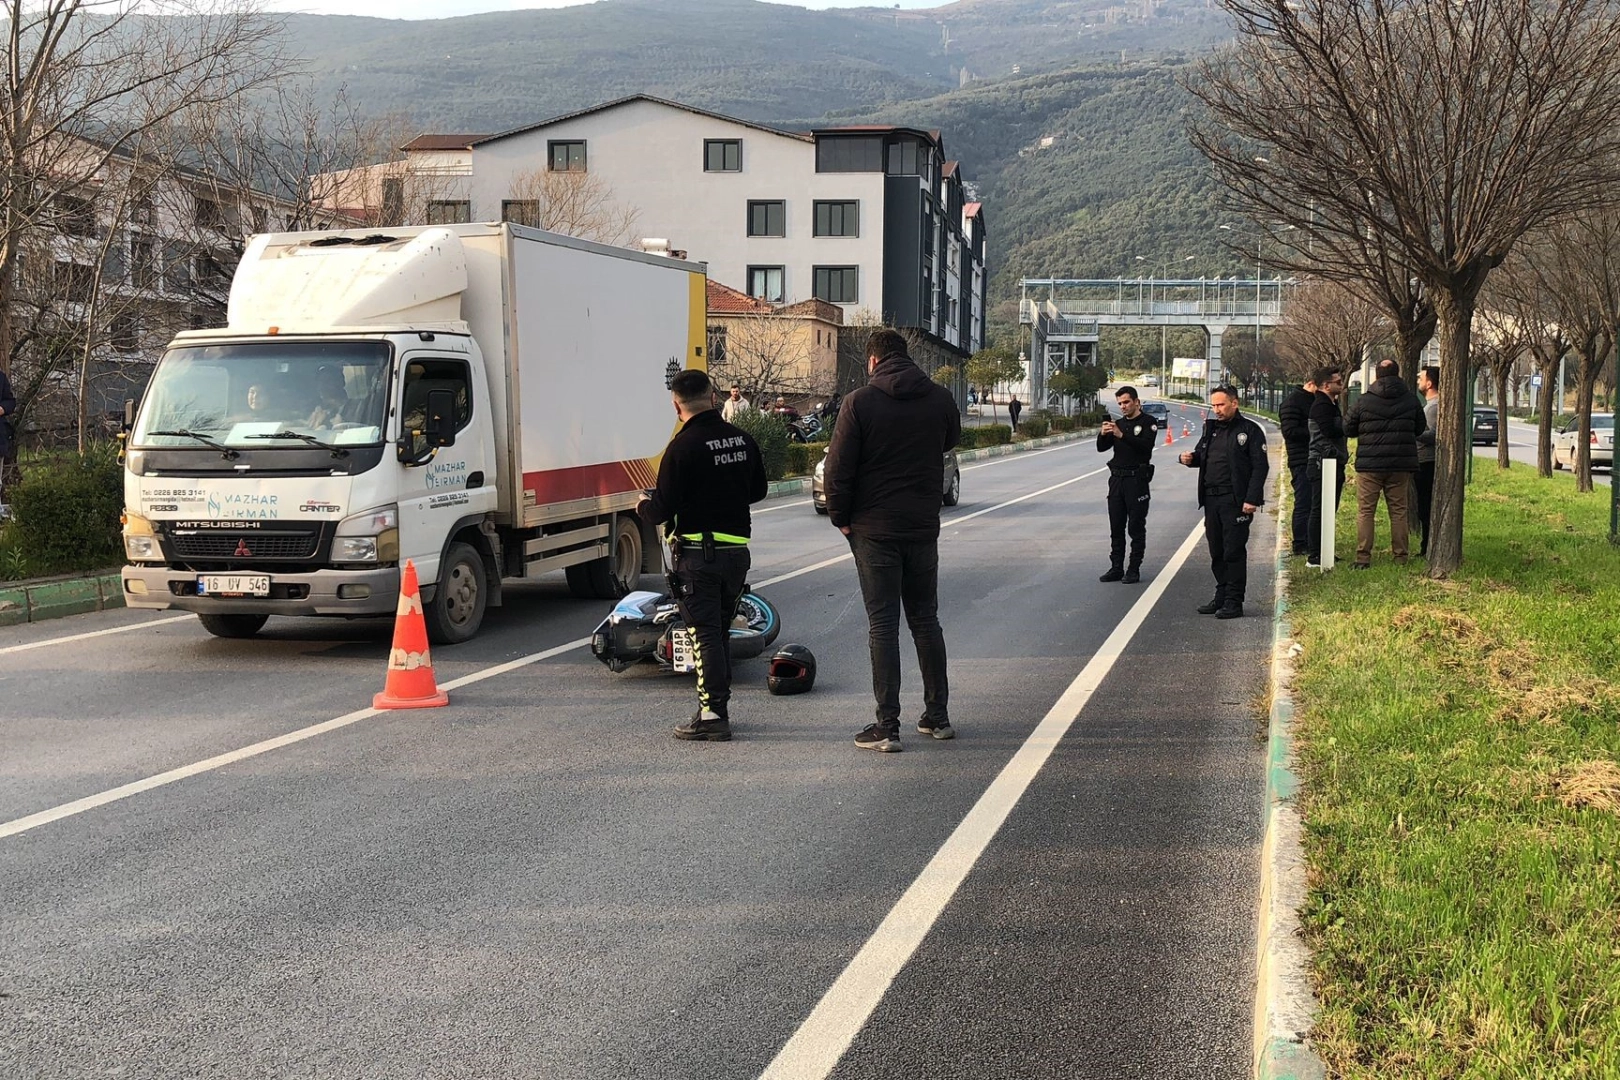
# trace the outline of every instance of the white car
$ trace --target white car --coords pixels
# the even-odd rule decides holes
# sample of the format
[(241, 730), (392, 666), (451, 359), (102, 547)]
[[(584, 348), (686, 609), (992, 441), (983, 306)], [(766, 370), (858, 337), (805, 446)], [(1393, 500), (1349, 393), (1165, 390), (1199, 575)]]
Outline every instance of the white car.
[[(1614, 438), (1614, 413), (1592, 413), (1591, 420), (1590, 460), (1593, 468), (1604, 467), (1612, 470)], [(1569, 425), (1557, 431), (1552, 437), (1551, 447), (1554, 469), (1574, 469), (1577, 452), (1576, 440), (1579, 434), (1578, 421), (1572, 421)]]

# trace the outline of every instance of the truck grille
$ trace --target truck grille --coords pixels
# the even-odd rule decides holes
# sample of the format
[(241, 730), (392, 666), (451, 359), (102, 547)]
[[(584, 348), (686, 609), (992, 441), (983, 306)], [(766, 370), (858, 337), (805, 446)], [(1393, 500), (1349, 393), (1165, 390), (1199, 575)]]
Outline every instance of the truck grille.
[(232, 535), (210, 534), (176, 535), (171, 538), (177, 556), (184, 559), (207, 560), (272, 559), (307, 559), (315, 554), (318, 544), (318, 535), (310, 533), (256, 533)]

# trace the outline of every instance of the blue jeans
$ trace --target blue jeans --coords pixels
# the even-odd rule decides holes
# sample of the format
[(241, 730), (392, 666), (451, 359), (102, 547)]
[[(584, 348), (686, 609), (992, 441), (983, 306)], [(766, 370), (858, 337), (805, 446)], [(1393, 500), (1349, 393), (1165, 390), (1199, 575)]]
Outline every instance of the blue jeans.
[(922, 717), (925, 722), (948, 722), (947, 658), (942, 629), (937, 614), (938, 555), (937, 538), (924, 541), (883, 541), (853, 535), (849, 536), (869, 621), (869, 643), (877, 723), (892, 733), (898, 732), (901, 711), (899, 697), (901, 678), (899, 646), (899, 619), (903, 609), (915, 645), (924, 686), (924, 709)]

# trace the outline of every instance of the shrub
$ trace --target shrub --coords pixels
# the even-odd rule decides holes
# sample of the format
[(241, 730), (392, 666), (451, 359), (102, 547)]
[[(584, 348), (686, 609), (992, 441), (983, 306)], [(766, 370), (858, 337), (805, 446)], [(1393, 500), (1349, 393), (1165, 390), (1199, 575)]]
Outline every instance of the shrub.
[(825, 442), (805, 443), (788, 443), (786, 476), (801, 476), (810, 475), (827, 450), (829, 444)]
[(958, 448), (967, 449), (974, 449), (978, 444), (978, 429), (973, 427), (963, 427), (957, 444)]
[(759, 410), (748, 410), (741, 413), (732, 421), (734, 425), (752, 436), (761, 449), (767, 478), (774, 481), (784, 478), (789, 462), (789, 448), (791, 444), (786, 424), (777, 417)]
[(49, 458), (34, 463), (21, 483), (7, 495), (15, 518), (8, 529), (8, 539), (34, 576), (108, 567), (123, 562), (120, 516), (123, 510), (123, 477), (115, 446), (108, 444), (95, 445), (81, 460), (76, 454)]
[(1072, 432), (1076, 429), (1077, 423), (1074, 417), (1058, 415), (1053, 417), (1051, 421), (1051, 427), (1052, 431), (1060, 433)]
[(991, 446), (1007, 444), (1012, 441), (1012, 428), (1006, 424), (993, 424), (982, 426), (977, 429), (977, 446)]
[(1026, 438), (1041, 438), (1046, 436), (1049, 432), (1051, 424), (1048, 418), (1038, 415), (1032, 418), (1021, 421), (1018, 427), (1019, 432)]
[(1083, 428), (1097, 428), (1108, 419), (1109, 415), (1106, 409), (1098, 408), (1080, 413), (1076, 418), (1077, 424)]

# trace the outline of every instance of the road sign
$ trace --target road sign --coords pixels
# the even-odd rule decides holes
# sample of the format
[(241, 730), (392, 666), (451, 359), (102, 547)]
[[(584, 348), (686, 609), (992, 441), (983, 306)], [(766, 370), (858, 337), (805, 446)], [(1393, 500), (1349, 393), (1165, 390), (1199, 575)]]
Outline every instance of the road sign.
[(1533, 388), (1539, 388), (1542, 384), (1542, 375), (1536, 374), (1531, 377), (1530, 386)]

